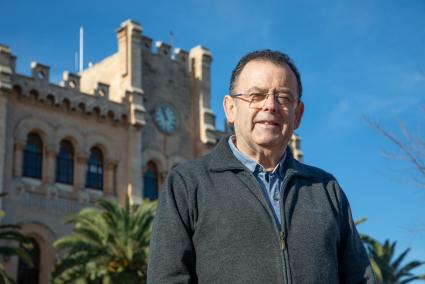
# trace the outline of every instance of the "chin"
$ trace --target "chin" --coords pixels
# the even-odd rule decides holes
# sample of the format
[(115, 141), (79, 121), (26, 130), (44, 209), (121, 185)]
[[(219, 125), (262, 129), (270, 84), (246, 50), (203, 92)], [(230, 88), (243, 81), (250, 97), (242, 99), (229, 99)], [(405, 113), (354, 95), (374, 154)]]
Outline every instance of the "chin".
[(258, 139), (256, 139), (256, 144), (262, 147), (268, 148), (272, 148), (279, 147), (284, 145), (284, 141), (283, 137), (262, 137)]

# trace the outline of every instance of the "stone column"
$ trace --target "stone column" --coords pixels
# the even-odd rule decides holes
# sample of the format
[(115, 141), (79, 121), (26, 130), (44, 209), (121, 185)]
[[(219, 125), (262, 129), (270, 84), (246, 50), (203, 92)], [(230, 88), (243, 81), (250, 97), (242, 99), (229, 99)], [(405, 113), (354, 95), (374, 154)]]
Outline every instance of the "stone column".
[(25, 147), (25, 143), (21, 141), (15, 141), (14, 150), (13, 172), (13, 175), (16, 177), (20, 177), (22, 176), (23, 158), (23, 154)]
[(104, 183), (104, 187), (103, 189), (104, 193), (106, 196), (113, 195), (115, 194), (114, 189), (114, 174), (116, 163), (115, 161), (107, 161), (106, 165), (105, 163), (104, 174), (104, 180), (103, 178)]
[(87, 158), (83, 156), (77, 156), (76, 159), (76, 163), (74, 167), (74, 190), (77, 191), (81, 190), (85, 188), (85, 172), (86, 168)]
[[(128, 159), (126, 167), (127, 169), (127, 180), (129, 181), (127, 187), (127, 192), (130, 196), (130, 198), (137, 197), (141, 197), (141, 188), (142, 178), (141, 174), (142, 166), (142, 159), (141, 155), (142, 151), (142, 140), (141, 127), (133, 126), (128, 128), (127, 141), (127, 155)], [(119, 188), (118, 191), (125, 190), (120, 188)]]
[[(0, 43), (0, 192), (4, 192), (5, 188), (3, 188), (4, 184), (4, 179), (6, 176), (6, 154), (7, 140), (6, 136), (7, 122), (7, 107), (8, 97), (12, 88), (12, 77), (15, 72), (15, 63), (16, 57), (12, 55), (8, 46), (2, 45)], [(2, 206), (0, 199), (0, 207)]]
[(55, 165), (57, 153), (56, 149), (48, 148), (45, 151), (43, 166), (42, 180), (44, 184), (54, 183), (55, 181)]
[(141, 88), (141, 82), (142, 78), (141, 74), (142, 66), (141, 67), (142, 61), (141, 54), (142, 50), (141, 45), (141, 34), (143, 29), (140, 24), (132, 20), (128, 20), (123, 22), (117, 32), (118, 40), (118, 52), (120, 60), (120, 68), (119, 70), (124, 80), (127, 80), (127, 86), (135, 88)]
[[(216, 143), (215, 130), (215, 116), (210, 107), (211, 93), (210, 70), (212, 60), (212, 56), (209, 50), (201, 46), (196, 46), (190, 50), (189, 56), (191, 61), (193, 62), (192, 67), (192, 71), (194, 78), (194, 84), (192, 87), (192, 91), (198, 100), (199, 107), (197, 108), (199, 120), (199, 138), (202, 143), (212, 145)], [(194, 154), (198, 155), (201, 153), (196, 153)]]

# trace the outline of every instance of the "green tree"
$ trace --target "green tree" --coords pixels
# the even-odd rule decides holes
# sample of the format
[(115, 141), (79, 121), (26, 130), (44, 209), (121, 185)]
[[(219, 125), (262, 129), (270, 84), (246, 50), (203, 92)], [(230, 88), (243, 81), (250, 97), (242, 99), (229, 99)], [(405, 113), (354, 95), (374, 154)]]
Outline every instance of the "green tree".
[(156, 203), (145, 201), (139, 206), (131, 206), (127, 195), (124, 207), (120, 207), (118, 203), (104, 199), (97, 200), (97, 207), (83, 209), (78, 213), (70, 217), (66, 223), (74, 225), (73, 234), (59, 239), (54, 243), (55, 248), (65, 252), (64, 257), (57, 263), (52, 274), (53, 284), (76, 283), (146, 283), (146, 276), (149, 244)]
[[(17, 256), (27, 263), (32, 267), (32, 262), (31, 258), (27, 252), (24, 247), (31, 249), (31, 242), (24, 236), (19, 232), (20, 227), (19, 225), (5, 224), (0, 224), (0, 256), (5, 257)], [(7, 284), (14, 283), (13, 279), (6, 274), (4, 265), (0, 262), (0, 284)], [(5, 213), (4, 211), (0, 209), (0, 219), (4, 217)], [(9, 242), (12, 242), (16, 245), (8, 245)], [(0, 197), (4, 197), (3, 193)]]
[(401, 264), (410, 250), (410, 248), (403, 251), (400, 255), (396, 256), (395, 254), (396, 242), (392, 242), (388, 239), (382, 244), (374, 239), (366, 235), (362, 235), (362, 238), (366, 245), (372, 267), (378, 283), (388, 284), (399, 283), (401, 284), (408, 283), (415, 280), (425, 280), (425, 274), (419, 275), (415, 275), (412, 270), (424, 264), (425, 262), (416, 260), (411, 261), (405, 264)]
[[(365, 245), (374, 274), (378, 283), (387, 284), (394, 284), (399, 283), (401, 284), (408, 283), (415, 280), (425, 280), (425, 275), (415, 275), (410, 271), (425, 263), (417, 260), (412, 261), (402, 266), (403, 261), (410, 250), (410, 247), (404, 251), (399, 256), (395, 257), (395, 250), (396, 242), (391, 243), (388, 239), (382, 244), (368, 235), (360, 233), (360, 236)], [(357, 225), (361, 224), (367, 221), (367, 218), (362, 218), (354, 222)]]

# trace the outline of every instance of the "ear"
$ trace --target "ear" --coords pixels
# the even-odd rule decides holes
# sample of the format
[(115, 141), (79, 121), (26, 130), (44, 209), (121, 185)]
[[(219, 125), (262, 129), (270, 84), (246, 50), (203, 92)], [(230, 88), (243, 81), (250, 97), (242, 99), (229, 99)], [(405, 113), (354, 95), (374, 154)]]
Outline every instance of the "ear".
[(295, 110), (295, 122), (294, 129), (297, 129), (300, 125), (301, 121), (304, 111), (304, 105), (302, 101), (300, 101), (297, 106)]
[(233, 98), (228, 95), (226, 95), (223, 100), (223, 106), (227, 121), (230, 123), (234, 123), (235, 114), (236, 108)]

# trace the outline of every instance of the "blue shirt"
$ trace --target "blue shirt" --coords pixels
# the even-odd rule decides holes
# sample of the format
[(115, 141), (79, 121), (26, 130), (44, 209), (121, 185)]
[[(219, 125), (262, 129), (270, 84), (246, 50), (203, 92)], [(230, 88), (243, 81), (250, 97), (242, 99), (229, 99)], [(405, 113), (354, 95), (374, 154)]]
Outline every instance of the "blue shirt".
[(263, 166), (245, 155), (237, 149), (233, 142), (234, 136), (231, 136), (228, 141), (231, 150), (237, 159), (246, 167), (251, 171), (257, 180), (260, 188), (266, 198), (271, 209), (274, 215), (274, 218), (280, 231), (281, 228), (281, 217), (280, 204), (279, 202), (281, 193), (281, 189), (284, 177), (284, 162), (286, 155), (286, 150), (281, 160), (278, 164), (273, 171), (269, 172), (266, 171)]

